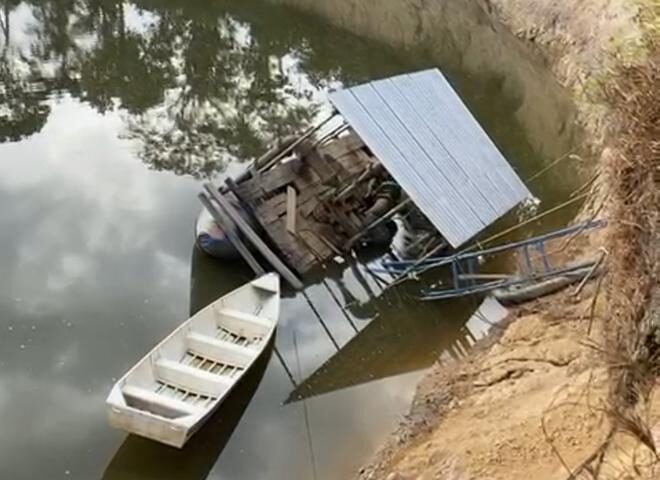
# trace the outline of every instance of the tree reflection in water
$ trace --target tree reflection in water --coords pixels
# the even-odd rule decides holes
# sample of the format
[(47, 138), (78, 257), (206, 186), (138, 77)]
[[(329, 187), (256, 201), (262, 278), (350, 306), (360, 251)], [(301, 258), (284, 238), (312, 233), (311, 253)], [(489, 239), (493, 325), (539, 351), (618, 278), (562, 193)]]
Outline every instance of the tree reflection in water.
[[(101, 113), (119, 111), (124, 119), (126, 137), (137, 141), (141, 146), (139, 156), (150, 168), (201, 177), (222, 172), (231, 160), (244, 161), (256, 157), (278, 138), (306, 128), (318, 112), (319, 107), (313, 96), (320, 82), (329, 83), (327, 74), (305, 75), (302, 63), (309, 60), (304, 34), (292, 35), (283, 31), (282, 40), (273, 41), (270, 30), (261, 40), (257, 31), (226, 13), (222, 1), (212, 5), (173, 1), (151, 5), (130, 4), (113, 0), (60, 0), (19, 2), (14, 0), (0, 0), (2, 36), (0, 47), (0, 141), (16, 141), (41, 131), (50, 111), (50, 98), (66, 94), (85, 102)], [(19, 10), (25, 12), (20, 23), (14, 18)], [(27, 43), (16, 39), (30, 39)]]

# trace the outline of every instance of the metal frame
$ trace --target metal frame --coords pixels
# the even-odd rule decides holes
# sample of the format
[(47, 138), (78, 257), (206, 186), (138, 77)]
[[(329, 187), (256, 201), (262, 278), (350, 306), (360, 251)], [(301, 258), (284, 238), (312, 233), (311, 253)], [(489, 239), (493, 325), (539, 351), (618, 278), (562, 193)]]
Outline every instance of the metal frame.
[[(487, 292), (497, 289), (560, 276), (587, 274), (598, 262), (592, 261), (570, 266), (553, 267), (548, 258), (544, 242), (573, 234), (577, 235), (585, 230), (598, 229), (607, 225), (607, 220), (591, 220), (542, 235), (521, 241), (513, 242), (488, 249), (465, 253), (459, 253), (449, 256), (431, 258), (417, 265), (412, 274), (424, 272), (430, 269), (449, 265), (452, 272), (452, 288), (429, 290), (422, 295), (421, 300), (436, 300), (453, 298)], [(518, 249), (522, 254), (524, 261), (523, 272), (517, 276), (502, 275), (502, 278), (493, 279), (486, 275), (478, 275), (478, 257), (502, 253)], [(415, 261), (388, 261), (383, 263), (384, 271), (391, 274), (397, 274), (415, 265)], [(530, 254), (530, 247), (534, 248), (539, 252), (542, 263), (542, 271), (535, 271)], [(484, 283), (478, 283), (479, 280), (488, 280)]]

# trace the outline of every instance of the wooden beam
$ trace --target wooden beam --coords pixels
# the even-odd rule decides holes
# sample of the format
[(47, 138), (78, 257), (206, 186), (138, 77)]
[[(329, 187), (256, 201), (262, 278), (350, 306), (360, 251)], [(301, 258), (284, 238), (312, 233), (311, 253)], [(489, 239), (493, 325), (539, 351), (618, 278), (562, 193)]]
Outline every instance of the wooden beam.
[(297, 194), (296, 189), (289, 185), (287, 188), (287, 197), (286, 220), (286, 227), (288, 232), (295, 236), (296, 234), (297, 201)]
[(259, 167), (259, 171), (263, 172), (269, 169), (276, 164), (285, 157), (291, 152), (299, 145), (314, 134), (315, 132), (319, 130), (329, 122), (337, 115), (334, 111), (332, 114), (320, 123), (315, 126), (310, 127), (306, 132), (301, 135), (298, 139), (283, 150), (276, 156), (271, 160), (266, 163), (263, 167)]
[(198, 197), (207, 210), (209, 211), (218, 225), (225, 233), (231, 242), (244, 259), (258, 276), (264, 275), (266, 272), (249, 250), (249, 249), (239, 238), (234, 229), (234, 223), (221, 209), (216, 207), (204, 193), (200, 193)]
[(238, 228), (257, 249), (271, 264), (286, 281), (297, 290), (301, 290), (304, 288), (302, 283), (298, 278), (282, 261), (265, 243), (259, 236), (242, 217), (238, 211), (231, 205), (229, 201), (216, 190), (212, 183), (206, 183), (204, 186), (208, 193), (218, 204), (235, 224)]

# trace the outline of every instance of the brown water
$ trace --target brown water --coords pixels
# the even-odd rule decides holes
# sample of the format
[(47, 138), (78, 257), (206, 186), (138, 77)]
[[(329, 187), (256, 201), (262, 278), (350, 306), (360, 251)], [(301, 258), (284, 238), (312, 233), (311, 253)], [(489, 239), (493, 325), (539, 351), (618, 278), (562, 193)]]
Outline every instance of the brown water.
[[(473, 302), (434, 304), (416, 302), (399, 289), (377, 299), (381, 286), (367, 269), (378, 265), (378, 259), (361, 259), (350, 266), (334, 267), (310, 282), (306, 292), (319, 316), (301, 295), (286, 294), (275, 345), (293, 379), (272, 351), (184, 451), (177, 451), (109, 429), (104, 418), (104, 400), (114, 380), (187, 316), (251, 277), (242, 265), (223, 265), (194, 249), (193, 224), (200, 207), (196, 198), (202, 177), (236, 172), (242, 160), (258, 154), (276, 135), (299, 129), (323, 114), (326, 89), (440, 64), (422, 51), (399, 51), (358, 37), (291, 10), (255, 1), (182, 1), (45, 0), (30, 2), (0, 0), (0, 343), (0, 480), (118, 479), (332, 479), (348, 477), (369, 457), (407, 410), (419, 378), (439, 355), (462, 356), (482, 330), (465, 324), (477, 305)], [(520, 121), (521, 97), (487, 72), (481, 78), (452, 66), (450, 77), (524, 179), (553, 159), (546, 153), (573, 149), (574, 130), (561, 124), (539, 142)], [(573, 187), (558, 170), (530, 187), (548, 206), (563, 200)], [(566, 120), (565, 99), (557, 99), (557, 111), (538, 113)], [(565, 222), (565, 215), (523, 233)], [(547, 74), (548, 91), (558, 91)]]

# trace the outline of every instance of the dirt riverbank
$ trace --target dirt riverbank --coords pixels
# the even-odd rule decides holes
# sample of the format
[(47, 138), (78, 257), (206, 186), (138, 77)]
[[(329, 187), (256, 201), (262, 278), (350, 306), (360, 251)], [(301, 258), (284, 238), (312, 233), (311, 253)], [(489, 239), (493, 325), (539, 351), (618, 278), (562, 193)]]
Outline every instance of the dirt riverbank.
[(607, 255), (608, 275), (576, 294), (574, 288), (516, 309), (498, 334), (460, 365), (437, 365), (421, 384), (409, 418), (371, 464), (359, 472), (363, 479), (571, 479), (660, 478), (656, 446), (660, 444), (660, 407), (657, 303), (658, 145), (659, 132), (657, 98), (660, 81), (657, 46), (653, 37), (657, 21), (657, 7), (626, 1), (583, 1), (576, 5), (548, 0), (533, 1), (493, 0), (489, 10), (520, 37), (539, 46), (561, 83), (572, 91), (597, 162), (592, 198), (583, 215), (598, 213), (611, 221), (608, 229), (581, 241), (562, 254), (571, 259), (601, 251)]
[[(659, 111), (660, 69), (657, 42), (659, 2), (652, 0), (582, 0), (578, 2), (551, 0), (474, 0), (454, 12), (456, 2), (437, 0), (390, 0), (372, 5), (371, 1), (308, 2), (304, 0), (281, 0), (322, 15), (343, 27), (404, 48), (420, 45), (441, 57), (443, 49), (458, 49), (460, 61), (474, 69), (503, 70), (514, 78), (525, 78), (526, 93), (540, 100), (525, 103), (518, 114), (530, 118), (525, 108), (542, 109), (542, 93), (530, 62), (521, 75), (516, 56), (539, 55), (539, 61), (549, 65), (561, 85), (570, 91), (594, 158), (591, 198), (582, 215), (608, 217), (608, 229), (578, 240), (560, 254), (570, 260), (603, 252), (608, 271), (601, 281), (593, 281), (578, 293), (575, 287), (516, 309), (493, 337), (458, 365), (437, 364), (419, 387), (410, 415), (370, 464), (358, 472), (361, 479), (526, 479), (546, 480), (581, 479), (660, 478), (656, 445), (660, 445), (660, 390), (656, 388), (660, 362), (660, 322), (657, 317), (657, 268), (659, 185)], [(562, 120), (540, 117), (527, 128), (539, 131), (560, 125)], [(454, 41), (439, 44), (436, 35), (439, 30)], [(456, 19), (454, 26), (442, 19)]]

